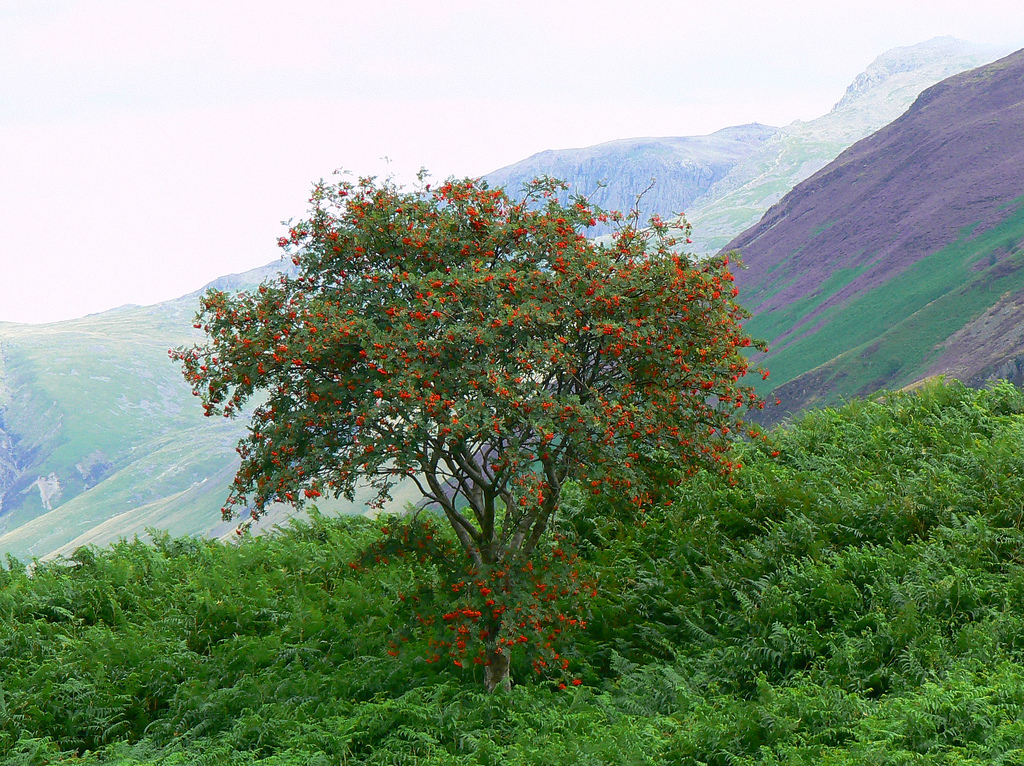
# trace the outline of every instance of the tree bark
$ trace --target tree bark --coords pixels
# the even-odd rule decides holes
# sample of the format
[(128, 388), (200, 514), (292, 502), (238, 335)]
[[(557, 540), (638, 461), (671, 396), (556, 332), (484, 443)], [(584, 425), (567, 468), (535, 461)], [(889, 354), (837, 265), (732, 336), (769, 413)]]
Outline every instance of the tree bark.
[(511, 690), (511, 683), (508, 652), (502, 651), (499, 647), (489, 648), (488, 655), (488, 664), (484, 665), (485, 674), (484, 681), (486, 689), (490, 692), (503, 691), (507, 692)]

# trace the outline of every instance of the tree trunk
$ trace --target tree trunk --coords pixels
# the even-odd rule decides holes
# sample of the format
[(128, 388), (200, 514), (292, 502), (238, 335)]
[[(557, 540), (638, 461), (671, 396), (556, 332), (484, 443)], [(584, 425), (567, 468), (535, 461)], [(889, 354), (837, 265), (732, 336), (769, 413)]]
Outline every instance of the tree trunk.
[(506, 650), (502, 652), (498, 647), (488, 648), (488, 664), (484, 667), (485, 674), (484, 681), (486, 689), (490, 692), (511, 690), (511, 680), (509, 670), (509, 658)]

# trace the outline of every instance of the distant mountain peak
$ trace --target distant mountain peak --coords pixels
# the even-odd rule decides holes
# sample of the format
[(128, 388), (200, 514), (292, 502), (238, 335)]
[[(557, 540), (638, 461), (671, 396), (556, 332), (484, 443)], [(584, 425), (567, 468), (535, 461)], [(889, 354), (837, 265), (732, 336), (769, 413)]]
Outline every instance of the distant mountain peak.
[[(638, 205), (642, 222), (655, 214), (668, 217), (685, 210), (738, 162), (756, 151), (777, 132), (778, 128), (756, 123), (726, 127), (709, 135), (669, 137), (639, 137), (615, 140), (592, 146), (539, 152), (518, 163), (497, 170), (484, 177), (492, 185), (505, 187), (513, 195), (520, 193), (525, 183), (542, 174), (568, 182), (571, 193), (587, 196), (597, 205), (607, 210), (629, 210)], [(590, 234), (608, 233), (609, 225), (597, 225)]]
[(194, 301), (200, 296), (211, 290), (233, 293), (254, 289), (269, 279), (273, 279), (283, 274), (294, 276), (298, 273), (298, 269), (289, 259), (279, 258), (269, 263), (243, 272), (224, 275), (208, 283), (201, 288), (182, 296), (176, 300)]
[(851, 84), (842, 98), (829, 113), (809, 121), (797, 121), (778, 130), (754, 152), (735, 165), (686, 210), (689, 222), (693, 225), (692, 246), (696, 253), (715, 253), (739, 233), (757, 223), (763, 214), (797, 184), (815, 173), (852, 144), (896, 119), (929, 87), (955, 74), (984, 65), (1010, 52), (1009, 48), (977, 44), (950, 37), (940, 37), (914, 45), (891, 49), (877, 57)]
[(950, 36), (941, 36), (913, 45), (893, 48), (881, 54), (872, 61), (865, 70), (856, 76), (832, 111), (836, 112), (848, 107), (897, 75), (936, 69), (934, 79), (938, 80), (995, 59), (1012, 51), (1011, 47), (974, 43)]

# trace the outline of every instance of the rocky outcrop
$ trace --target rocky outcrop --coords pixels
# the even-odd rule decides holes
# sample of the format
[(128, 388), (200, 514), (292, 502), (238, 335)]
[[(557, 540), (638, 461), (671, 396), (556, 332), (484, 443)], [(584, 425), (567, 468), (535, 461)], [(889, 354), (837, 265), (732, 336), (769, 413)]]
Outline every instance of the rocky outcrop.
[(932, 364), (926, 375), (947, 375), (975, 385), (982, 385), (994, 379), (1007, 379), (1019, 384), (1021, 377), (1020, 365), (1024, 355), (1024, 293), (1004, 294), (999, 300), (979, 316), (951, 335), (942, 345), (942, 355)]
[[(506, 187), (511, 194), (516, 195), (526, 183), (543, 174), (568, 182), (571, 193), (585, 196), (603, 209), (627, 212), (637, 207), (643, 224), (655, 213), (667, 218), (686, 210), (740, 161), (755, 152), (778, 128), (755, 124), (726, 128), (706, 136), (624, 139), (584, 148), (544, 151), (515, 164), (492, 172), (484, 178), (493, 185)], [(599, 225), (591, 233), (604, 234), (610, 227)]]
[(898, 82), (901, 75), (924, 75), (936, 82), (971, 68), (990, 62), (1009, 52), (996, 46), (975, 44), (949, 36), (943, 36), (915, 45), (894, 48), (877, 57), (848, 87), (843, 97), (833, 108), (833, 112), (839, 112), (883, 90), (891, 89), (894, 81)]
[(3, 515), (5, 497), (17, 482), (20, 476), (20, 468), (12, 437), (5, 429), (3, 413), (11, 397), (8, 387), (7, 376), (6, 351), (4, 344), (0, 342), (0, 516)]
[(80, 462), (75, 464), (75, 468), (83, 482), (86, 488), (94, 486), (100, 482), (109, 472), (112, 468), (112, 464), (103, 451), (97, 450), (90, 454)]
[[(19, 467), (11, 437), (0, 427), (0, 516), (4, 508), (4, 500), (7, 493), (16, 483), (20, 475)], [(2, 425), (2, 420), (0, 420), (0, 426)]]
[(42, 506), (48, 511), (53, 510), (54, 505), (60, 500), (63, 489), (58, 477), (55, 473), (52, 472), (46, 476), (40, 476), (29, 486), (38, 490)]

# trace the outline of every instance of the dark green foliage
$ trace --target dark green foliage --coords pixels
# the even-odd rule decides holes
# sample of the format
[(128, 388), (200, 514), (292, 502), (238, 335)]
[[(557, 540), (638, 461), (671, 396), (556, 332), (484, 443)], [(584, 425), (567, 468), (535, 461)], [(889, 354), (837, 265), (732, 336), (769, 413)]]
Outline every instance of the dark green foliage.
[[(1024, 395), (1008, 386), (981, 393), (957, 385), (933, 384), (916, 393), (893, 393), (880, 403), (855, 402), (842, 410), (811, 413), (793, 427), (775, 432), (769, 444), (746, 448), (736, 487), (706, 476), (680, 488), (673, 505), (649, 514), (644, 525), (627, 529), (608, 526), (594, 556), (604, 573), (606, 598), (584, 653), (596, 659), (613, 647), (602, 674), (644, 664), (643, 677), (651, 683), (651, 654), (660, 657), (661, 689), (631, 689), (630, 700), (665, 700), (649, 712), (688, 710), (687, 719), (698, 722), (716, 699), (715, 738), (731, 731), (724, 721), (735, 714), (734, 740), (716, 761), (705, 745), (693, 752), (701, 761), (725, 763), (740, 755), (772, 762), (758, 747), (781, 753), (796, 741), (821, 745), (804, 756), (817, 764), (829, 747), (852, 748), (881, 735), (869, 727), (907, 731), (886, 744), (935, 756), (961, 748), (995, 757), (1001, 747), (1024, 748), (1023, 728), (1014, 722), (1024, 708), (1024, 533), (1021, 528), (1024, 499)], [(796, 710), (793, 731), (771, 711), (777, 705)], [(667, 685), (665, 665), (676, 682)], [(888, 720), (900, 710), (898, 726)]]
[(86, 763), (159, 764), (705, 764), (711, 766), (823, 764), (1021, 764), (1024, 749), (1024, 395), (1007, 386), (984, 392), (936, 383), (916, 392), (814, 413), (761, 444), (742, 446), (737, 483), (705, 475), (675, 490), (671, 500), (636, 519), (605, 512), (582, 492), (568, 492), (560, 531), (576, 535), (587, 575), (599, 578), (599, 595), (575, 655), (586, 659), (583, 687), (560, 691), (548, 682), (529, 683), (529, 665), (512, 670), (524, 682), (508, 694), (480, 694), (478, 668), (426, 663), (415, 646), (392, 659), (386, 651), (406, 617), (399, 596), (413, 580), (401, 562), (357, 571), (349, 566), (380, 534), (372, 522), (321, 519), (236, 546), (159, 537), (155, 544), (123, 543), (108, 551), (80, 550), (70, 562), (40, 565), (30, 577), (14, 562), (0, 572), (0, 764), (42, 764), (76, 756)]

